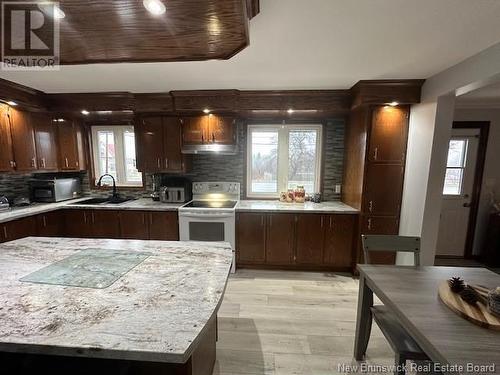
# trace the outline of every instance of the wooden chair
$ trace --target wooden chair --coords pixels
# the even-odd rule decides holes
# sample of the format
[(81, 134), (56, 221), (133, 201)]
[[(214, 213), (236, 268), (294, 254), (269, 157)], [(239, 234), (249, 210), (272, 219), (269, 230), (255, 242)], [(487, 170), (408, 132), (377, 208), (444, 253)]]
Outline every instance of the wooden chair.
[[(373, 305), (371, 309), (372, 316), (392, 348), (395, 354), (395, 366), (401, 366), (405, 365), (407, 360), (420, 361), (431, 361), (415, 341), (401, 325), (395, 315), (387, 308), (383, 305)], [(374, 251), (412, 252), (414, 256), (414, 266), (420, 266), (420, 237), (407, 237), (388, 235), (362, 235), (362, 246), (366, 264), (370, 264), (370, 252)], [(403, 370), (399, 371), (396, 369), (394, 374), (404, 374)]]

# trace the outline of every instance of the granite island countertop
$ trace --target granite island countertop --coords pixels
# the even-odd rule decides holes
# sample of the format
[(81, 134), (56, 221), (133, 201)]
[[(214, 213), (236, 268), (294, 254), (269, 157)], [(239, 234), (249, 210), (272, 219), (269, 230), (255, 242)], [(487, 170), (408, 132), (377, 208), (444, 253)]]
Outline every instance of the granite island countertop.
[[(195, 347), (197, 338), (220, 306), (231, 266), (232, 254), (229, 243), (206, 243), (124, 240), (29, 237), (0, 245), (0, 320), (0, 351), (40, 354), (64, 355), (163, 362), (183, 363), (188, 359)], [(92, 249), (113, 249), (132, 252), (147, 252), (151, 255), (122, 276), (107, 288), (97, 289), (21, 282), (19, 279), (78, 252)]]
[(288, 203), (276, 201), (254, 200), (240, 200), (236, 207), (236, 211), (241, 212), (261, 212), (306, 213), (330, 213), (353, 214), (359, 213), (359, 210), (352, 207), (339, 201), (327, 201), (320, 203), (307, 202), (303, 203)]

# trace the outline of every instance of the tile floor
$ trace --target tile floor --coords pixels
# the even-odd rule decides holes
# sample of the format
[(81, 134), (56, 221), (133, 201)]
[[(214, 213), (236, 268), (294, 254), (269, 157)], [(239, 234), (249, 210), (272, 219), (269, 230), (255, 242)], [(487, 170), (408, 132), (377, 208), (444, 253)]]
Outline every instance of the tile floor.
[[(239, 270), (235, 275), (231, 276), (219, 314), (219, 340), (217, 344), (217, 360), (214, 370), (214, 375), (241, 375), (245, 374), (280, 375), (316, 375), (345, 373), (337, 366), (341, 364), (352, 365), (358, 286), (358, 282), (349, 275), (322, 273), (244, 270)], [(391, 349), (375, 324), (367, 353), (367, 362), (372, 364), (391, 365), (394, 359)]]

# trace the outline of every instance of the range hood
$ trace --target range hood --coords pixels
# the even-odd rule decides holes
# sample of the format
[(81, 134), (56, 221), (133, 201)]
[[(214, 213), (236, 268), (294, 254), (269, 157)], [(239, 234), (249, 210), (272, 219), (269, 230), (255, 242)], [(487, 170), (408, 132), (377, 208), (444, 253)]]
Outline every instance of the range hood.
[(237, 144), (199, 144), (191, 145), (187, 144), (182, 146), (181, 152), (184, 154), (211, 154), (232, 155), (236, 155), (238, 152), (238, 148)]

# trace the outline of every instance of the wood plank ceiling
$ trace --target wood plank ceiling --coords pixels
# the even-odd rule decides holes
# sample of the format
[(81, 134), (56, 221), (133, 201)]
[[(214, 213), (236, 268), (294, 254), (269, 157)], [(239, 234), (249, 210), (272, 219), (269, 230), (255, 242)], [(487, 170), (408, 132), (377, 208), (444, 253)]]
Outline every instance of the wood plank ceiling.
[(60, 0), (60, 7), (67, 16), (60, 22), (61, 64), (79, 64), (125, 62), (151, 62), (228, 59), (249, 45), (249, 19), (259, 12), (258, 0), (162, 0), (166, 8), (166, 13), (156, 16), (149, 13), (140, 0)]

